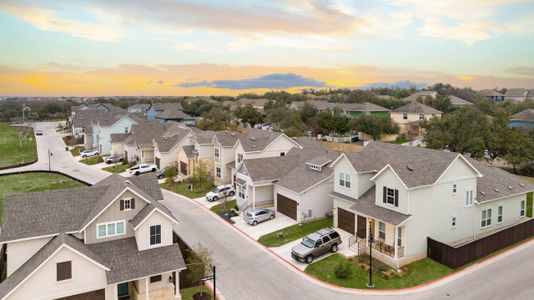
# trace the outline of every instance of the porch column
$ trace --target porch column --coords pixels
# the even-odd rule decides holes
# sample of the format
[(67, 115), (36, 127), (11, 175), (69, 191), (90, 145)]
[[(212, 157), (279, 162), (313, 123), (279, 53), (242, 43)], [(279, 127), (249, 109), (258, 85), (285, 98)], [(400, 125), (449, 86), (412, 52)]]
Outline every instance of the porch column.
[[(394, 226), (394, 238), (393, 242), (394, 248), (394, 257), (396, 261), (398, 257), (397, 237), (398, 239), (398, 227), (396, 226)], [(398, 262), (397, 265), (398, 267)]]
[(174, 294), (175, 296), (180, 295), (180, 291), (179, 293), (180, 288), (179, 279), (179, 275), (180, 271), (178, 270), (174, 272), (175, 274), (175, 289)]
[(145, 282), (145, 300), (149, 300), (149, 277), (146, 277)]
[(252, 209), (256, 208), (255, 207), (255, 198), (256, 192), (255, 194), (256, 188), (255, 190), (255, 185), (253, 185), (253, 189), (252, 200)]
[(370, 232), (370, 224), (369, 224), (371, 220), (367, 217), (366, 218), (366, 237), (365, 244), (368, 248), (370, 246), (368, 240), (369, 242)]

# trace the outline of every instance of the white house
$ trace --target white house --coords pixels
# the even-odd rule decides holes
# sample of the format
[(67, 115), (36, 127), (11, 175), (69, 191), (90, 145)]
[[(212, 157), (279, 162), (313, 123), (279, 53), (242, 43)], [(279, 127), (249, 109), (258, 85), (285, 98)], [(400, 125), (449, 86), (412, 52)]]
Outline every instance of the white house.
[[(90, 133), (92, 137), (93, 144), (92, 149), (97, 149), (101, 154), (106, 155), (111, 153), (111, 134), (130, 133), (133, 125), (141, 124), (145, 122), (143, 114), (122, 114), (114, 115), (108, 112), (105, 117), (99, 118), (91, 124), (91, 128)], [(87, 132), (86, 136), (90, 134)]]
[(371, 232), (375, 239), (373, 255), (391, 266), (399, 267), (427, 256), (427, 237), (453, 247), (471, 242), (526, 221), (531, 218), (526, 217), (526, 201), (527, 193), (534, 191), (534, 186), (518, 177), (496, 168), (486, 166), (456, 153), (390, 144), (370, 142), (362, 152), (342, 154), (331, 166), (334, 170), (334, 185), (332, 195), (335, 212), (334, 222), (335, 226), (354, 235), (349, 241), (350, 245), (360, 253), (369, 251), (368, 238)]

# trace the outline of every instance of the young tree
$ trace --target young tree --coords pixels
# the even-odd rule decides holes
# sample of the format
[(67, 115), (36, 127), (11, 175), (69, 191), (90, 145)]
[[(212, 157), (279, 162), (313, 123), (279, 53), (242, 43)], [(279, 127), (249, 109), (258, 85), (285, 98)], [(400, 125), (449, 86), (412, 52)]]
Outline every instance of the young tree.
[(212, 257), (212, 253), (207, 247), (197, 244), (187, 251), (186, 255), (187, 273), (187, 278), (190, 283), (194, 285), (201, 283), (202, 279), (206, 276), (211, 274), (211, 270), (213, 263)]

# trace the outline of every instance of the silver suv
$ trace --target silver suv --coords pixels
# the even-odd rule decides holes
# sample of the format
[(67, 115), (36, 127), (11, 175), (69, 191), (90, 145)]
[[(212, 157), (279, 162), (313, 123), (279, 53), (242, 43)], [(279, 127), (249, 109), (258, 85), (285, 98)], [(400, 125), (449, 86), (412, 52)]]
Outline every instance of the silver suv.
[(324, 228), (303, 238), (300, 244), (297, 245), (292, 248), (291, 255), (294, 259), (308, 263), (312, 263), (315, 258), (329, 252), (335, 253), (338, 249), (338, 245), (342, 243), (340, 236), (336, 231), (330, 228)]

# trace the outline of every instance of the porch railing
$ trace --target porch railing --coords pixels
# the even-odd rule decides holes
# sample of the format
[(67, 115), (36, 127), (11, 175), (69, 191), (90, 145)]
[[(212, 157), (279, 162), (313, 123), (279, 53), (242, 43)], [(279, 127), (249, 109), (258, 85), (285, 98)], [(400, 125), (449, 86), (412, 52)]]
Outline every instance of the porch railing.
[(378, 251), (391, 257), (394, 257), (394, 246), (389, 245), (381, 241), (377, 240), (375, 240), (372, 244), (372, 248)]

